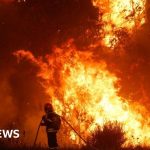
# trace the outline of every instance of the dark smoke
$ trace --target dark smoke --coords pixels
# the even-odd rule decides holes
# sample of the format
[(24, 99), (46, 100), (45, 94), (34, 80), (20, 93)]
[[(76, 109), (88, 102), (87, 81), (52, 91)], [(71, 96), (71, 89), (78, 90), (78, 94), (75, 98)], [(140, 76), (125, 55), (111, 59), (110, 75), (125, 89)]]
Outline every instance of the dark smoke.
[[(9, 4), (1, 0), (0, 3), (0, 76), (0, 102), (1, 106), (0, 113), (0, 127), (6, 127), (13, 123), (23, 131), (29, 132), (32, 131), (32, 134), (29, 139), (32, 140), (38, 123), (42, 114), (42, 110), (43, 102), (48, 100), (48, 98), (45, 94), (43, 89), (37, 80), (36, 76), (37, 68), (24, 61), (18, 64), (12, 53), (17, 50), (22, 49), (29, 50), (37, 56), (46, 54), (51, 52), (53, 45), (60, 45), (71, 38), (75, 39), (75, 42), (79, 49), (85, 50), (91, 43), (97, 40), (92, 38), (97, 32), (98, 28), (97, 24), (98, 16), (98, 10), (92, 6), (92, 4), (90, 0), (39, 0), (26, 0), (26, 2), (19, 3), (16, 1), (6, 0)], [(121, 89), (119, 94), (126, 98), (130, 98), (135, 101), (139, 101), (147, 107), (150, 108), (149, 104), (150, 92), (150, 49), (150, 13), (149, 1), (147, 1), (147, 22), (134, 36), (134, 38), (126, 39), (124, 56), (119, 54), (119, 49), (115, 50), (114, 54), (103, 54), (101, 47), (95, 50), (95, 59), (105, 59), (108, 63), (108, 67), (111, 71), (116, 73), (120, 79)], [(87, 36), (87, 31), (90, 31)], [(7, 110), (3, 108), (9, 108)]]
[[(22, 2), (13, 1), (8, 4), (0, 2), (0, 50), (1, 48), (0, 57), (0, 64), (1, 68), (0, 72), (1, 76), (1, 84), (0, 88), (2, 92), (0, 95), (1, 107), (3, 107), (0, 112), (1, 112), (0, 119), (1, 119), (0, 126), (20, 128), (23, 134), (21, 140), (28, 140), (31, 144), (35, 135), (36, 129), (41, 118), (43, 111), (43, 106), (44, 102), (48, 100), (45, 94), (43, 89), (37, 80), (36, 77), (37, 68), (28, 63), (24, 61), (22, 63), (18, 64), (15, 58), (12, 54), (15, 50), (24, 49), (32, 51), (36, 56), (40, 55), (44, 55), (51, 52), (51, 49), (55, 43), (55, 45), (61, 45), (65, 41), (73, 37), (80, 46), (89, 44), (88, 36), (86, 43), (81, 35), (84, 35), (87, 29), (95, 30), (95, 23), (98, 16), (97, 9), (93, 8), (90, 0), (71, 0), (56, 0), (52, 1), (46, 0), (27, 0), (26, 3)], [(7, 107), (9, 111), (4, 112)], [(7, 120), (4, 118), (8, 118)]]

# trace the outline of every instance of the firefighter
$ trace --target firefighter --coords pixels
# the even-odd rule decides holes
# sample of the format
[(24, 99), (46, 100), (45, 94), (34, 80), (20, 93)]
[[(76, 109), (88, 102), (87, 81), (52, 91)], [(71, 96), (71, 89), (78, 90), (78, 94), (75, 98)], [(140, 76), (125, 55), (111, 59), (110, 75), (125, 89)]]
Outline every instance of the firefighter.
[(60, 128), (61, 122), (60, 116), (54, 112), (52, 104), (48, 103), (47, 102), (44, 106), (45, 114), (42, 118), (41, 122), (41, 126), (46, 126), (46, 130), (48, 141), (48, 143), (49, 149), (53, 150), (57, 150), (58, 148), (57, 137), (57, 133)]

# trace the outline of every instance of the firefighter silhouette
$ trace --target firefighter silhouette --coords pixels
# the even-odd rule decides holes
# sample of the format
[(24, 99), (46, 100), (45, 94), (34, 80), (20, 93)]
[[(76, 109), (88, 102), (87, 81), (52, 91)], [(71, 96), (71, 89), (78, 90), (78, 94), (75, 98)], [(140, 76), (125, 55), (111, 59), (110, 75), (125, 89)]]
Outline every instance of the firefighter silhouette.
[(47, 102), (44, 106), (45, 114), (42, 118), (41, 122), (41, 126), (46, 126), (46, 130), (48, 141), (49, 150), (50, 149), (54, 150), (58, 149), (57, 137), (57, 133), (60, 128), (61, 122), (60, 116), (54, 112), (52, 104), (48, 103)]

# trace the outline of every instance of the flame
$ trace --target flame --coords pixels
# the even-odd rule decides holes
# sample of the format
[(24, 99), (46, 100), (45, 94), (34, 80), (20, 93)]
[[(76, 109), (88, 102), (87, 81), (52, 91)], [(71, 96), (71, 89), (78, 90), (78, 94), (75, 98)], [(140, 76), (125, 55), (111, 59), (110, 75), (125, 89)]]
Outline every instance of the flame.
[(102, 22), (103, 25), (99, 32), (101, 33), (103, 38), (102, 43), (103, 45), (110, 48), (114, 48), (119, 42), (119, 35), (118, 33), (123, 31), (124, 29), (129, 35), (131, 34), (137, 29), (138, 29), (144, 24), (146, 20), (145, 13), (146, 9), (145, 11), (146, 0), (92, 0), (94, 6), (99, 8), (99, 22)]
[[(127, 139), (125, 145), (150, 145), (149, 141), (150, 139), (150, 121), (149, 117), (143, 118), (148, 115), (146, 108), (140, 104), (131, 102), (133, 100), (127, 100), (118, 95), (119, 90), (118, 79), (116, 75), (112, 73), (107, 69), (107, 65), (105, 61), (95, 59), (91, 50), (82, 52), (77, 50), (77, 49), (70, 41), (60, 48), (56, 47), (53, 51), (53, 53), (45, 56), (36, 58), (31, 52), (22, 50), (14, 53), (19, 60), (25, 58), (35, 65), (39, 67), (39, 71), (37, 75), (40, 79), (41, 83), (49, 97), (55, 108), (56, 112), (66, 118), (82, 136), (86, 138), (88, 136), (95, 130), (97, 126), (103, 127), (104, 124), (108, 121), (117, 121), (123, 124), (123, 128)], [(114, 49), (120, 42), (119, 32), (125, 31), (130, 35), (137, 29), (139, 29), (145, 22), (145, 8), (146, 0), (92, 0), (94, 6), (99, 8), (99, 22), (102, 22), (102, 26), (99, 30), (99, 32), (102, 37), (101, 43), (110, 49)], [(80, 143), (80, 141), (76, 134), (67, 128), (64, 129), (70, 140), (78, 144)]]
[[(130, 103), (129, 104), (130, 100), (125, 100), (118, 95), (119, 87), (117, 84), (119, 80), (116, 75), (109, 72), (107, 68), (107, 64), (103, 61), (95, 60), (93, 54), (90, 52), (81, 52), (76, 50), (76, 47), (71, 44), (67, 44), (67, 45), (61, 48), (55, 48), (54, 52), (50, 55), (48, 55), (44, 58), (41, 57), (37, 58), (30, 52), (21, 50), (15, 53), (15, 54), (19, 59), (26, 58), (34, 64), (38, 66), (40, 70), (37, 75), (40, 79), (41, 83), (50, 97), (51, 102), (52, 102), (57, 113), (61, 115), (66, 118), (83, 137), (87, 137), (94, 131), (97, 126), (102, 126), (108, 121), (117, 121), (123, 124), (124, 130), (126, 134), (127, 141), (124, 145), (135, 145), (142, 144), (150, 145), (148, 142), (150, 139), (150, 127), (148, 126), (150, 119), (145, 120), (144, 115), (145, 117), (147, 112), (145, 108), (138, 104)], [(69, 139), (79, 144), (79, 138), (69, 129), (65, 128), (65, 133), (68, 134)]]

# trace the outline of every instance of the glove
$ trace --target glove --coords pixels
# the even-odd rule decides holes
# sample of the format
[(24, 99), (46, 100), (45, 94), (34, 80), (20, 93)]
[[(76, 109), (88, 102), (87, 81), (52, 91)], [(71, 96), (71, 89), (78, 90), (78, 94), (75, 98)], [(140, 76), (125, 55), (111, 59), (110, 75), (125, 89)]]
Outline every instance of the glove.
[(45, 126), (46, 124), (46, 116), (43, 116), (41, 121), (40, 124), (41, 126)]
[(48, 117), (44, 115), (42, 118), (42, 119), (41, 123), (44, 124), (42, 123), (47, 124), (48, 124), (54, 121), (50, 120), (52, 119), (46, 118)]
[(42, 121), (45, 122), (46, 122), (46, 118), (45, 114), (42, 118)]

